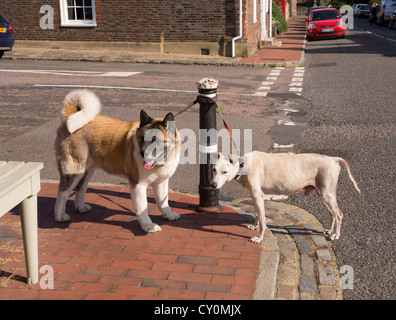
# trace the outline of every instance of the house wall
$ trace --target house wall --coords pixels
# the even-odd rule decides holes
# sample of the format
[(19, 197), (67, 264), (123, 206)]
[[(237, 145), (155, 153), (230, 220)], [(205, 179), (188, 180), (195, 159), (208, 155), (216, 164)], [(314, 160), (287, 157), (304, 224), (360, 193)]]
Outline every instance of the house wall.
[[(258, 48), (260, 44), (261, 40), (261, 34), (260, 11), (260, 0), (253, 1), (255, 0), (246, 0), (244, 4), (245, 6), (243, 12), (246, 16), (243, 27), (244, 30), (243, 33), (247, 43), (247, 55), (249, 56), (255, 52)], [(253, 7), (256, 3), (256, 16), (257, 22), (254, 21), (254, 12)]]
[[(210, 54), (221, 54), (227, 51), (224, 47), (224, 39), (237, 36), (239, 28), (238, 13), (239, 0), (204, 0), (196, 1), (174, 0), (96, 0), (96, 27), (62, 27), (61, 24), (59, 0), (12, 0), (0, 2), (0, 11), (7, 17), (14, 29), (14, 36), (18, 40), (77, 41), (147, 43), (149, 48), (152, 43), (154, 48), (159, 47), (159, 43), (163, 42), (165, 48), (171, 48), (173, 43), (176, 49), (184, 52), (189, 49), (185, 44), (191, 44), (192, 52), (200, 54), (200, 47), (210, 46)], [(244, 0), (244, 15), (247, 19), (244, 24), (244, 36), (239, 46), (244, 43), (248, 48), (240, 51), (248, 55), (255, 51), (260, 37), (259, 8), (259, 0), (257, 1), (258, 22), (254, 24), (252, 10), (253, 0)], [(54, 10), (54, 29), (41, 29), (39, 23), (43, 14), (39, 12), (42, 5), (50, 5)]]

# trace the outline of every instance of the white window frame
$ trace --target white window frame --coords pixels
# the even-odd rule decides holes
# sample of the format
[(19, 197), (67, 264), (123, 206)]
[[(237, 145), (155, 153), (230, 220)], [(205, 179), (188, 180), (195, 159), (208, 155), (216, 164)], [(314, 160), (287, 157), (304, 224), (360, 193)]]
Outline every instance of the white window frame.
[(257, 23), (257, 1), (255, 0), (253, 0), (253, 23)]
[(59, 0), (60, 5), (61, 21), (61, 26), (64, 27), (93, 27), (97, 26), (96, 21), (96, 17), (95, 0), (92, 0), (92, 20), (69, 20), (68, 17), (68, 9), (67, 0)]

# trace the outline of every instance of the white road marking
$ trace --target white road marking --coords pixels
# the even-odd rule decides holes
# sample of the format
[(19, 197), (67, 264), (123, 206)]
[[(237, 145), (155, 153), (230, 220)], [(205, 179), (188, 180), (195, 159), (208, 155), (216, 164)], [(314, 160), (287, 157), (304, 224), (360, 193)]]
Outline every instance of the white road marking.
[(302, 92), (303, 88), (295, 87), (291, 87), (290, 86), (289, 91), (296, 92)]
[(293, 82), (288, 85), (290, 86), (302, 86), (302, 82)]
[(295, 123), (291, 121), (283, 120), (278, 120), (277, 123), (279, 125), (294, 126), (295, 126)]
[[(168, 92), (191, 93), (197, 93), (197, 91), (190, 90), (172, 89), (159, 88), (137, 87), (131, 87), (109, 86), (103, 86), (87, 85), (79, 84), (81, 85), (61, 84), (53, 84), (55, 85), (47, 84), (35, 84), (34, 87), (45, 87), (54, 88), (58, 87), (59, 88), (75, 88), (98, 89), (107, 89), (128, 90), (145, 91)], [(231, 93), (221, 93), (221, 95), (247, 96), (258, 96), (262, 94), (245, 94), (241, 93), (237, 94)]]
[(284, 195), (269, 195), (265, 194), (264, 196), (264, 200), (283, 200), (288, 199), (288, 196)]
[(116, 77), (126, 77), (142, 73), (143, 72), (107, 72), (98, 76)]
[(255, 96), (267, 96), (267, 92), (256, 92), (252, 95)]
[(46, 84), (36, 84), (35, 87), (51, 87), (72, 88), (78, 88), (99, 89), (110, 89), (131, 90), (152, 91), (170, 92), (174, 92), (193, 93), (197, 93), (197, 91), (188, 90), (166, 89), (157, 88), (135, 87), (128, 87), (110, 86), (106, 86), (84, 85), (66, 85), (58, 84), (54, 85)]
[(303, 79), (305, 71), (305, 67), (296, 67), (294, 71), (293, 77), (290, 84), (289, 85), (289, 92), (293, 92), (298, 95), (301, 95), (301, 93), (303, 89), (302, 87), (303, 83)]
[(273, 148), (291, 148), (295, 145), (294, 144), (282, 145), (275, 143), (273, 143)]
[(57, 75), (68, 76), (83, 76), (85, 77), (90, 76), (94, 76), (119, 77), (127, 77), (143, 73), (141, 72), (114, 72), (92, 71), (84, 71), (62, 70), (29, 70), (7, 69), (0, 69), (0, 72), (26, 73), (41, 74)]

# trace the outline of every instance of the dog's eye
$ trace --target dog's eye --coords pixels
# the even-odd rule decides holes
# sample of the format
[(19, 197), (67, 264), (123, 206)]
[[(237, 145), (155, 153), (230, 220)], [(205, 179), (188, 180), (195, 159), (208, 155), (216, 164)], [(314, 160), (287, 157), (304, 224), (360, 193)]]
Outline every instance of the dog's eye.
[(213, 172), (216, 173), (216, 168), (213, 168)]
[(229, 172), (225, 171), (222, 171), (222, 174), (227, 174)]

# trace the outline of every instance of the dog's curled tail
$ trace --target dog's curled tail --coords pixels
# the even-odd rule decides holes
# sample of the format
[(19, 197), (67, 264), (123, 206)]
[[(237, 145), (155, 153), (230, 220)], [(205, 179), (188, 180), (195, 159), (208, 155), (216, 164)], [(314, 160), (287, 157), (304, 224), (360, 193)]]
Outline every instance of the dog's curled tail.
[(347, 161), (343, 159), (338, 157), (334, 157), (334, 159), (338, 162), (340, 162), (344, 164), (348, 172), (348, 175), (350, 179), (353, 183), (356, 190), (360, 193), (361, 193), (360, 189), (359, 189), (357, 184), (351, 173), (350, 167)]
[(99, 113), (101, 108), (101, 104), (99, 99), (93, 92), (86, 90), (74, 90), (67, 94), (64, 100), (62, 112), (63, 120), (65, 122), (68, 129), (71, 134), (85, 125), (94, 119)]

